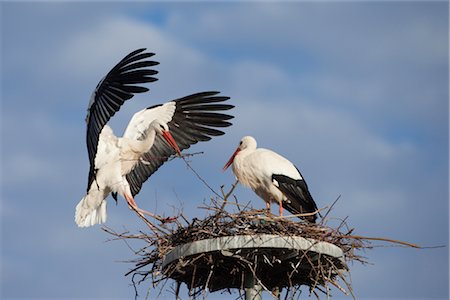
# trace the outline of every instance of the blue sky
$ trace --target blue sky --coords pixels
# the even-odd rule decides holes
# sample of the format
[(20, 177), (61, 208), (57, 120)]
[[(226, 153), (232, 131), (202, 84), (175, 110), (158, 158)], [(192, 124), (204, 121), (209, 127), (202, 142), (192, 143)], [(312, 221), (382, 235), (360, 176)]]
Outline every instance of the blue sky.
[[(332, 214), (337, 218), (349, 217), (349, 223), (359, 235), (394, 238), (426, 246), (443, 245), (447, 248), (420, 250), (397, 248), (376, 248), (365, 253), (372, 265), (351, 265), (353, 288), (360, 299), (400, 298), (437, 299), (448, 298), (448, 10), (447, 2), (292, 2), (177, 2), (161, 3), (81, 2), (1, 3), (2, 52), (1, 172), (1, 299), (30, 298), (128, 299), (134, 295), (129, 279), (122, 276), (132, 266), (122, 262), (134, 257), (123, 242), (105, 242), (109, 237), (98, 227), (78, 229), (73, 220), (74, 208), (85, 192), (88, 168), (84, 119), (90, 95), (97, 83), (115, 63), (132, 50), (146, 46), (160, 63), (158, 81), (150, 85), (150, 94), (137, 96), (127, 103), (111, 122), (116, 134), (121, 134), (133, 113), (145, 107), (202, 90), (218, 90), (233, 99), (235, 120), (226, 135), (194, 147), (190, 151), (204, 151), (204, 155), (192, 157), (192, 165), (215, 188), (235, 182), (232, 173), (220, 171), (243, 135), (253, 135), (261, 147), (270, 148), (287, 157), (300, 168), (318, 205), (327, 206), (339, 195), (343, 196)], [(206, 213), (196, 207), (213, 195), (178, 159), (163, 167), (146, 182), (136, 200), (141, 207), (168, 215), (182, 206), (189, 217), (202, 216)], [(117, 230), (135, 230), (143, 227), (121, 199), (117, 206), (110, 200), (107, 226)], [(234, 193), (242, 201), (251, 201), (256, 208), (265, 206), (251, 191), (239, 186)], [(140, 294), (144, 296), (149, 286), (140, 285)], [(160, 299), (171, 298), (171, 294), (163, 290)], [(228, 298), (212, 293), (211, 299)]]

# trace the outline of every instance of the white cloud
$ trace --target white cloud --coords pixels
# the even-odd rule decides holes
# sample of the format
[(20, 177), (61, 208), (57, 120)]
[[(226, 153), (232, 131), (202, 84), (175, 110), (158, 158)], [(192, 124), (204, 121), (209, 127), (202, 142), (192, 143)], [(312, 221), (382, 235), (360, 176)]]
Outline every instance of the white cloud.
[[(30, 185), (38, 186), (40, 181), (46, 184), (55, 184), (67, 186), (69, 183), (64, 181), (65, 175), (69, 172), (73, 174), (76, 170), (71, 169), (70, 165), (74, 158), (73, 156), (74, 152), (73, 146), (79, 144), (81, 138), (78, 134), (77, 129), (69, 125), (62, 125), (59, 117), (51, 116), (40, 110), (30, 110), (22, 113), (20, 117), (9, 115), (3, 116), (3, 147), (4, 155), (8, 158), (3, 160), (2, 173), (3, 177), (2, 182), (11, 187), (17, 187)], [(76, 157), (75, 160), (81, 159)]]
[[(445, 79), (446, 73), (442, 68), (448, 64), (448, 45), (446, 14), (420, 3), (404, 3), (397, 5), (385, 2), (377, 4), (363, 3), (246, 3), (242, 5), (210, 6), (198, 13), (187, 14), (178, 9), (169, 16), (168, 32), (181, 32), (182, 39), (208, 48), (213, 40), (213, 49), (226, 49), (225, 53), (235, 60), (259, 60), (270, 59), (270, 63), (282, 66), (288, 72), (287, 77), (305, 91), (315, 96), (316, 101), (356, 111), (362, 118), (385, 131), (389, 131), (389, 127), (400, 125), (405, 128), (420, 127), (431, 134), (435, 132), (446, 123), (447, 84)], [(238, 77), (243, 79), (241, 85), (252, 89), (252, 77), (260, 74), (249, 72)], [(380, 125), (376, 122), (388, 114), (395, 118), (384, 118)], [(239, 52), (229, 45), (237, 45)]]
[(102, 19), (89, 31), (82, 31), (68, 38), (62, 49), (59, 49), (61, 55), (58, 59), (60, 66), (64, 69), (76, 68), (77, 73), (82, 74), (92, 74), (104, 67), (111, 68), (111, 62), (118, 61), (118, 54), (120, 58), (132, 50), (139, 48), (148, 48), (148, 51), (157, 53), (156, 59), (178, 56), (181, 52), (186, 63), (198, 63), (198, 54), (188, 48), (165, 36), (163, 32), (150, 24), (131, 19), (121, 16), (115, 16)]
[(133, 113), (145, 107), (166, 101), (171, 99), (202, 90), (217, 90), (220, 86), (209, 84), (215, 78), (210, 74), (218, 74), (216, 64), (210, 60), (202, 53), (182, 43), (159, 28), (150, 24), (127, 18), (114, 16), (113, 18), (103, 18), (88, 31), (81, 31), (68, 38), (57, 51), (54, 59), (57, 63), (52, 64), (56, 74), (65, 74), (70, 70), (70, 80), (78, 86), (82, 86), (85, 101), (79, 101), (80, 108), (86, 106), (90, 95), (97, 83), (112, 67), (118, 61), (132, 50), (143, 47), (157, 54), (152, 58), (161, 63), (154, 68), (160, 72), (157, 76), (158, 81), (149, 85), (151, 92), (145, 95), (138, 95), (124, 105), (121, 110), (111, 121), (113, 125), (121, 124), (115, 133), (120, 134)]

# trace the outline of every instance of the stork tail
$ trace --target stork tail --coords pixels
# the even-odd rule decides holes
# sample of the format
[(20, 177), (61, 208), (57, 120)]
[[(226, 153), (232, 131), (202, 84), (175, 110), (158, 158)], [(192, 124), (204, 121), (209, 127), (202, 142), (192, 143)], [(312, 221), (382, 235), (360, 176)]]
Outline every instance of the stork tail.
[(92, 199), (95, 198), (88, 194), (80, 201), (76, 207), (75, 220), (76, 224), (80, 227), (87, 227), (106, 222), (107, 217), (106, 208), (107, 207), (106, 203), (106, 199), (102, 199), (100, 203), (98, 203), (97, 199)]

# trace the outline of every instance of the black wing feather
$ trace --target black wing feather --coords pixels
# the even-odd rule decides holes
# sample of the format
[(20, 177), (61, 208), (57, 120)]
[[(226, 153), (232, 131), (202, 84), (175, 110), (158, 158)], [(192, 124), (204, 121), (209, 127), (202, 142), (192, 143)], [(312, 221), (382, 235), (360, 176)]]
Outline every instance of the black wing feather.
[[(220, 92), (210, 91), (193, 94), (176, 100), (176, 109), (171, 121), (168, 124), (169, 130), (180, 148), (181, 151), (200, 141), (208, 141), (214, 136), (219, 136), (225, 133), (217, 128), (229, 127), (233, 124), (226, 121), (235, 117), (220, 112), (232, 109), (235, 106), (227, 104), (214, 104), (229, 100), (229, 97), (221, 96), (216, 96)], [(140, 190), (144, 182), (165, 162), (172, 156), (175, 152), (160, 135), (157, 135), (154, 143), (150, 151), (145, 154), (142, 159), (130, 173), (126, 176), (131, 188), (132, 195), (135, 196)]]
[[(285, 175), (273, 174), (272, 176), (272, 180), (276, 180), (278, 183), (278, 189), (285, 195), (288, 200), (283, 202), (283, 207), (287, 209), (290, 213), (295, 214), (309, 213), (313, 212), (317, 210), (317, 206), (310, 193), (307, 186), (306, 182), (302, 179), (298, 180), (293, 179)], [(307, 220), (314, 223), (318, 217), (315, 215), (310, 216), (304, 217)]]
[(144, 87), (135, 85), (156, 81), (158, 79), (154, 77), (158, 72), (152, 69), (147, 69), (147, 67), (158, 65), (158, 62), (146, 59), (153, 56), (155, 54), (144, 52), (146, 48), (135, 50), (126, 56), (100, 81), (92, 95), (93, 99), (88, 110), (88, 114), (86, 119), (87, 125), (87, 134), (86, 139), (90, 166), (87, 190), (89, 189), (95, 177), (95, 158), (100, 134), (103, 128), (109, 120), (120, 108), (125, 101), (130, 99), (137, 93), (147, 92), (149, 89)]

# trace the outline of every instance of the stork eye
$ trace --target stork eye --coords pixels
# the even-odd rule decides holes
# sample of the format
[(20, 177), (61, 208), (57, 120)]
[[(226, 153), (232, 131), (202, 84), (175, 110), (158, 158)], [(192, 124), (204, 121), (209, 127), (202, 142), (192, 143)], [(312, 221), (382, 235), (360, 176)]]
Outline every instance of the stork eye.
[(241, 144), (244, 142), (240, 141), (239, 145), (243, 145)]

